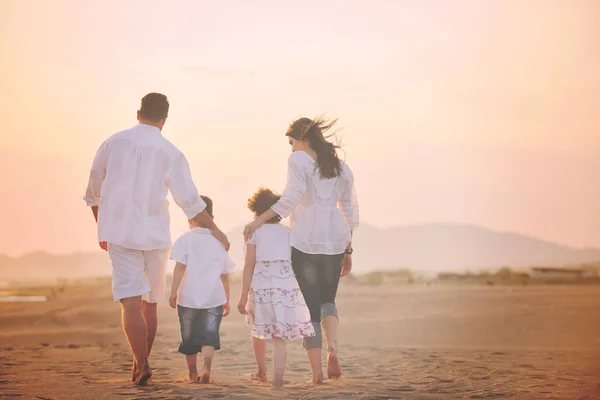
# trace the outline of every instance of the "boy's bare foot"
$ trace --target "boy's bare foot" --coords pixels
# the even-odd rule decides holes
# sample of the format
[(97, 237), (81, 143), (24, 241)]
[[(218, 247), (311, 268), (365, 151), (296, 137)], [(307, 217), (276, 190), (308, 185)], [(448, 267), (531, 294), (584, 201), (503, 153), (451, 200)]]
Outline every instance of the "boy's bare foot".
[(152, 376), (152, 373), (148, 363), (145, 363), (143, 367), (139, 368), (139, 366), (135, 377), (135, 384), (139, 386), (143, 386), (147, 385), (148, 382)]
[(262, 371), (259, 369), (249, 377), (253, 380), (263, 382), (267, 382), (267, 372), (266, 370)]
[(329, 379), (336, 379), (340, 378), (342, 374), (341, 369), (339, 364), (339, 360), (337, 356), (336, 352), (333, 351), (328, 353), (327, 360), (327, 375)]
[(192, 366), (189, 370), (189, 381), (192, 382), (196, 382), (199, 380), (198, 376), (198, 372), (196, 366)]
[(203, 370), (202, 374), (199, 380), (200, 383), (203, 384), (209, 384), (213, 382), (210, 379), (210, 371), (206, 370)]

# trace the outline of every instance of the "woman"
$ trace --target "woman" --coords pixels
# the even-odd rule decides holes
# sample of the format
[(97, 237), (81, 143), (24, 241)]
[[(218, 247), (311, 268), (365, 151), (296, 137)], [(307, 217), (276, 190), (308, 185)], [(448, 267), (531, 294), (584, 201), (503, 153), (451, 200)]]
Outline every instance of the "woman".
[(293, 151), (289, 158), (287, 185), (279, 201), (244, 228), (244, 235), (247, 240), (255, 230), (274, 217), (290, 218), (291, 225), (290, 242), (292, 249), (292, 267), (309, 310), (316, 335), (303, 339), (312, 369), (313, 383), (318, 384), (324, 382), (321, 361), (322, 341), (321, 326), (327, 343), (327, 374), (330, 379), (339, 378), (341, 374), (337, 352), (337, 339), (338, 317), (335, 301), (340, 276), (348, 275), (352, 266), (352, 249), (351, 242), (353, 230), (358, 227), (359, 216), (351, 169), (337, 155), (338, 146), (326, 140), (325, 134), (337, 121), (328, 122), (319, 117), (313, 120), (306, 118), (297, 119), (289, 127), (286, 133)]

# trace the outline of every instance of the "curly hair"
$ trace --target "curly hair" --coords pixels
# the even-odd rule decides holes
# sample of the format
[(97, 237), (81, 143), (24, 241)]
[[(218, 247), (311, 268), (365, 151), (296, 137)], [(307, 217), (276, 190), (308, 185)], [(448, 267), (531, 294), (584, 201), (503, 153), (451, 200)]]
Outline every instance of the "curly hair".
[[(281, 196), (277, 194), (271, 190), (266, 188), (259, 188), (248, 201), (248, 208), (254, 213), (255, 217), (259, 216), (270, 209), (280, 198)], [(265, 222), (271, 224), (278, 223), (281, 221), (281, 217), (278, 215)]]

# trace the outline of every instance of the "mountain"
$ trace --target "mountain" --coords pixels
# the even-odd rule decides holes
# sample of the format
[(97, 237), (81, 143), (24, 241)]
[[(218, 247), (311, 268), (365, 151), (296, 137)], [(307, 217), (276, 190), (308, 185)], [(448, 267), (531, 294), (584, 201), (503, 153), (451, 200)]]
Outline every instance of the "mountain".
[(579, 249), (548, 242), (536, 238), (514, 233), (504, 233), (476, 226), (453, 224), (436, 224), (398, 227), (387, 229), (379, 229), (365, 224), (356, 231), (354, 243), (355, 253), (354, 262), (359, 270), (390, 269), (401, 267), (424, 271), (472, 270), (497, 268), (503, 266), (522, 268), (533, 266), (556, 266), (573, 265), (600, 260), (600, 248)]
[[(389, 270), (403, 268), (427, 272), (492, 269), (504, 266), (523, 268), (534, 266), (554, 266), (573, 265), (600, 260), (600, 248), (577, 249), (514, 233), (505, 233), (470, 225), (448, 224), (436, 224), (379, 229), (364, 223), (355, 233), (354, 244), (354, 272), (361, 273), (376, 270)], [(0, 280), (54, 280), (58, 278), (68, 278), (75, 279), (96, 276), (110, 275), (111, 267), (107, 254), (99, 252), (59, 255), (37, 252), (18, 258), (13, 258), (0, 254)], [(230, 255), (241, 271), (243, 264), (243, 250), (242, 227), (228, 233), (231, 243)]]

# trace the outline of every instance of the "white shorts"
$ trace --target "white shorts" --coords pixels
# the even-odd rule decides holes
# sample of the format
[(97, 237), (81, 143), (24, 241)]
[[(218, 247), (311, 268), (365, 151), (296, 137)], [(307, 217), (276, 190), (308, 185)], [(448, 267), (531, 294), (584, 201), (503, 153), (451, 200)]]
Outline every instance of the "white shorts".
[(160, 249), (145, 251), (129, 249), (108, 243), (108, 251), (112, 265), (112, 287), (114, 300), (115, 302), (126, 298), (138, 296), (144, 296), (141, 298), (149, 303), (157, 303), (165, 298), (166, 277), (166, 270), (170, 249)]

